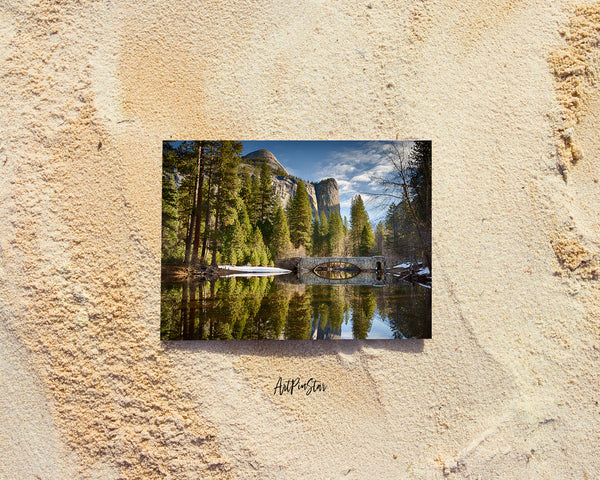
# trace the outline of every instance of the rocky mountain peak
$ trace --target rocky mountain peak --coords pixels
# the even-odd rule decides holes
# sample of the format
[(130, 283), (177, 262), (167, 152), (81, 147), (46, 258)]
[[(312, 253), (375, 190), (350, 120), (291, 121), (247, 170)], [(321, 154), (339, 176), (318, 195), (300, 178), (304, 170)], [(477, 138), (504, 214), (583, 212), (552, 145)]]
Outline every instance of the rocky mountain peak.
[(274, 154), (268, 150), (264, 149), (261, 149), (251, 152), (241, 158), (247, 163), (256, 166), (260, 167), (263, 160), (266, 160), (267, 164), (271, 169), (275, 173), (281, 172), (288, 176), (289, 174), (282, 164), (278, 161)]
[(339, 213), (340, 209), (339, 190), (337, 182), (334, 178), (328, 178), (315, 183), (314, 182), (315, 194), (317, 201), (317, 210), (319, 213), (323, 211), (329, 217), (330, 213), (335, 210)]
[[(272, 173), (272, 180), (276, 195), (280, 198), (284, 208), (295, 194), (298, 186), (299, 179), (290, 175), (285, 168), (277, 159), (274, 154), (265, 149), (260, 149), (252, 152), (242, 157), (242, 162), (249, 167), (251, 175), (258, 175), (263, 161), (266, 160), (267, 164), (270, 168)], [(320, 213), (324, 211), (327, 216), (335, 209), (339, 214), (340, 208), (339, 192), (337, 181), (333, 178), (328, 178), (315, 183), (311, 182), (304, 182), (306, 187), (313, 216), (319, 217)]]

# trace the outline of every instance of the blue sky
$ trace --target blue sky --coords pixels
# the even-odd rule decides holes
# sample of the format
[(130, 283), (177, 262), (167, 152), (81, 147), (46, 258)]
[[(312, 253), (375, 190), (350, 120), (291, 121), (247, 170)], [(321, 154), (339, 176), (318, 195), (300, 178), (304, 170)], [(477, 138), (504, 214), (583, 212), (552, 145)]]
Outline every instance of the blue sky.
[[(376, 223), (384, 217), (386, 208), (380, 206), (382, 200), (374, 198), (371, 194), (382, 190), (375, 180), (376, 177), (384, 177), (392, 171), (391, 163), (386, 159), (386, 149), (390, 141), (243, 141), (244, 148), (243, 155), (262, 148), (270, 150), (289, 173), (305, 180), (316, 182), (324, 178), (333, 177), (338, 181), (342, 217), (347, 216), (349, 221), (351, 198), (357, 194), (361, 194), (372, 222)], [(412, 142), (406, 141), (406, 148), (412, 147)]]

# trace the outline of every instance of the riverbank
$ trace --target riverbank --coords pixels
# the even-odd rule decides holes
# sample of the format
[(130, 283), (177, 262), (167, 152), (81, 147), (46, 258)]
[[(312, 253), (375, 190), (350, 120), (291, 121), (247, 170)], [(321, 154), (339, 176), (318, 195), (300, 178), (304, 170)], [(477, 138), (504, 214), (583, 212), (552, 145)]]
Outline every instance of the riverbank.
[(230, 270), (226, 270), (218, 267), (202, 265), (189, 267), (182, 265), (161, 265), (161, 282), (180, 282), (188, 280), (200, 281), (213, 280), (232, 273)]
[(386, 270), (386, 272), (404, 280), (414, 283), (418, 283), (430, 288), (432, 280), (430, 269), (419, 264), (415, 265), (406, 263), (404, 264), (400, 264)]

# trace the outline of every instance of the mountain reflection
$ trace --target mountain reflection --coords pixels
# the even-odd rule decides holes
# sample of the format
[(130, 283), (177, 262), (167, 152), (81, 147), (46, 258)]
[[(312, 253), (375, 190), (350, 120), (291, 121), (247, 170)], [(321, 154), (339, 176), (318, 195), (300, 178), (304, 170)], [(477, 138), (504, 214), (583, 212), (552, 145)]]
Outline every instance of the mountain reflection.
[(163, 284), (161, 303), (161, 340), (268, 339), (310, 339), (319, 340), (349, 338), (359, 339), (378, 338), (431, 338), (431, 290), (408, 283), (393, 283), (377, 287), (361, 285), (310, 285), (298, 283), (297, 276), (287, 275), (276, 277), (246, 277), (223, 278), (210, 282), (190, 282)]

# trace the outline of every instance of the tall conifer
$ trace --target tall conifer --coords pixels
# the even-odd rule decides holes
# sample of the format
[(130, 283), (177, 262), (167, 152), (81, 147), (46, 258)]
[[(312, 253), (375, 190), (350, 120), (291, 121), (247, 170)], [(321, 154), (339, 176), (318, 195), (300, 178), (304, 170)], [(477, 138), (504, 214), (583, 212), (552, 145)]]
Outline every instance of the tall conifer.
[(337, 211), (333, 211), (330, 215), (329, 220), (329, 254), (333, 256), (337, 256), (343, 254), (344, 238), (344, 229), (341, 216)]
[(361, 195), (356, 195), (351, 202), (351, 221), (350, 219), (351, 228), (350, 232), (351, 246), (354, 255), (360, 255), (361, 238), (365, 225), (369, 224), (369, 218), (367, 213)]
[(287, 219), (280, 202), (278, 201), (274, 211), (273, 222), (273, 237), (270, 246), (273, 258), (276, 259), (286, 252), (291, 248), (290, 234)]
[(312, 212), (306, 188), (303, 181), (300, 180), (290, 209), (290, 220), (289, 224), (291, 241), (295, 248), (298, 248), (303, 245), (308, 253), (311, 247), (312, 225)]

